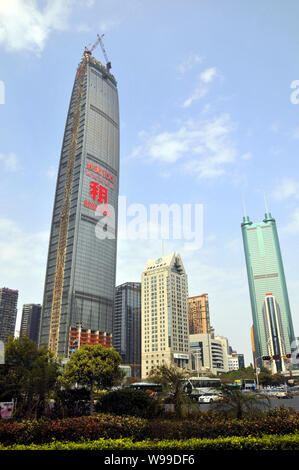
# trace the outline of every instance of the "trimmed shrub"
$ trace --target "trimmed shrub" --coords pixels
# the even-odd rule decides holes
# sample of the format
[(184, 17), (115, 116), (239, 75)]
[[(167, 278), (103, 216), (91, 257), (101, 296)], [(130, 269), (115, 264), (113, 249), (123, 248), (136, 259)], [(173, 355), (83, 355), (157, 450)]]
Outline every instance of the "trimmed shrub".
[(13, 443), (28, 444), (35, 443), (37, 444), (49, 442), (53, 439), (64, 441), (95, 440), (101, 438), (114, 438), (112, 439), (127, 437), (134, 438), (135, 435), (142, 439), (146, 437), (145, 431), (146, 427), (146, 421), (135, 417), (121, 417), (101, 414), (93, 417), (86, 417), (70, 418), (54, 420), (27, 421), (7, 423), (0, 421), (0, 442), (4, 445), (8, 445)]
[(214, 451), (226, 451), (230, 450), (237, 451), (252, 451), (271, 450), (275, 451), (290, 450), (299, 450), (299, 434), (294, 434), (296, 435), (251, 437), (236, 437), (209, 439), (172, 440), (152, 441), (148, 440), (135, 442), (131, 439), (100, 439), (95, 441), (83, 442), (62, 442), (54, 441), (48, 444), (40, 445), (32, 444), (28, 446), (22, 445), (16, 445), (5, 447), (0, 445), (0, 450), (30, 450), (34, 451), (39, 450), (79, 450), (91, 451), (114, 450), (128, 450), (167, 451)]
[(11, 422), (0, 421), (0, 443), (7, 445), (15, 443), (21, 444), (42, 443), (50, 442), (53, 438), (59, 441), (71, 441), (107, 439), (130, 438), (134, 441), (141, 441), (145, 439), (156, 440), (183, 440), (197, 438), (207, 438), (214, 439), (220, 436), (223, 438), (235, 436), (244, 437), (252, 436), (259, 437), (265, 435), (281, 435), (296, 434), (299, 429), (299, 413), (281, 408), (282, 409), (271, 410), (256, 418), (247, 418), (242, 420), (234, 419), (228, 420), (220, 417), (215, 413), (209, 412), (200, 415), (195, 419), (185, 420), (155, 419), (148, 419), (126, 416), (120, 416), (101, 414), (95, 416), (50, 420)]

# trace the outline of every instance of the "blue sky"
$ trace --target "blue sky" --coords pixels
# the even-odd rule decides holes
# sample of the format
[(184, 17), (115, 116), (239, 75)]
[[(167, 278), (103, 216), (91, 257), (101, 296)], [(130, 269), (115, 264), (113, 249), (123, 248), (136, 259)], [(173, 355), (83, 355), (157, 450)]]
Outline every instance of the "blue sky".
[[(264, 217), (264, 191), (273, 215), (277, 221), (295, 331), (299, 336), (299, 284), (298, 261), (299, 209), (298, 153), (299, 133), (299, 106), (291, 102), (291, 82), (299, 79), (298, 26), (299, 5), (296, 1), (256, 0), (196, 0), (159, 0), (54, 0), (50, 1), (0, 0), (0, 80), (5, 89), (5, 101), (0, 108), (0, 285), (19, 289), (19, 325), (22, 303), (42, 302), (43, 285), (57, 169), (67, 110), (76, 68), (85, 46), (94, 42), (98, 33), (105, 33), (104, 42), (118, 84), (120, 107), (121, 168), (120, 173), (120, 195), (127, 197), (127, 204), (139, 203), (147, 206), (152, 203), (204, 204), (204, 240), (200, 250), (187, 250), (183, 240), (165, 241), (165, 252), (175, 251), (180, 253), (189, 277), (189, 295), (209, 293), (211, 320), (217, 334), (227, 337), (232, 347), (245, 354), (246, 364), (252, 361), (250, 339), (251, 313), (240, 227), (243, 197), (249, 215), (256, 222)], [(117, 282), (139, 280), (146, 260), (161, 254), (161, 242), (157, 240), (135, 242), (120, 240), (118, 246)], [(100, 47), (93, 53), (98, 60), (104, 61)]]

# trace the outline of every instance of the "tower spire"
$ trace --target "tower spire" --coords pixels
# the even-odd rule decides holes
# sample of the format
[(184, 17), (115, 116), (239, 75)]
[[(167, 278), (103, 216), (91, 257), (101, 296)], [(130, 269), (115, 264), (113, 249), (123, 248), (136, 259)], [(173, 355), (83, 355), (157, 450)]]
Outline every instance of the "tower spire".
[(249, 215), (248, 217), (246, 207), (244, 197), (242, 194), (242, 198), (243, 214), (243, 219), (242, 226), (245, 225), (250, 225), (253, 223), (250, 220)]
[(245, 204), (244, 196), (242, 196), (242, 202), (243, 210), (243, 214), (244, 218), (247, 217), (246, 205)]
[(269, 211), (266, 195), (264, 191), (264, 197), (265, 211), (267, 213), (269, 213)]

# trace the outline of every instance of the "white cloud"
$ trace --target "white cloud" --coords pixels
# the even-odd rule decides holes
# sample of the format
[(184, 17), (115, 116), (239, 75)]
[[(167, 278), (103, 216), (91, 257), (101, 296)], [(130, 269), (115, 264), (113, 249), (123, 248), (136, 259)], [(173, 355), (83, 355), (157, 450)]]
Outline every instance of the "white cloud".
[(196, 88), (190, 97), (185, 100), (182, 106), (185, 108), (189, 107), (195, 101), (199, 100), (207, 95), (208, 91), (208, 89), (200, 86), (201, 87)]
[(194, 53), (190, 53), (186, 60), (177, 66), (177, 72), (178, 70), (179, 74), (184, 75), (184, 74), (192, 69), (198, 64), (202, 63), (203, 59), (199, 54)]
[(138, 135), (144, 141), (133, 150), (129, 158), (141, 158), (162, 163), (175, 163), (184, 158), (184, 163), (183, 168), (186, 172), (194, 174), (199, 178), (213, 178), (221, 175), (226, 172), (225, 166), (234, 162), (237, 156), (237, 151), (235, 145), (231, 139), (231, 135), (235, 128), (235, 124), (231, 120), (229, 114), (224, 114), (209, 120), (194, 121), (190, 120), (184, 123), (177, 131), (173, 132), (166, 131), (154, 134), (149, 134), (144, 131)]
[(298, 197), (299, 193), (299, 185), (297, 181), (292, 178), (288, 177), (284, 177), (286, 178), (282, 178), (278, 185), (272, 193), (272, 197), (276, 200), (281, 201), (293, 196), (294, 196)]
[(0, 218), (0, 263), (1, 267), (0, 276), (0, 286), (19, 290), (18, 314), (17, 325), (19, 325), (22, 307), (23, 303), (42, 303), (45, 273), (49, 235), (49, 231), (27, 231), (16, 222), (10, 219)]
[(57, 169), (56, 167), (52, 165), (53, 166), (51, 166), (46, 170), (46, 174), (49, 179), (55, 179), (57, 174)]
[(0, 154), (0, 162), (2, 162), (4, 166), (4, 169), (9, 172), (13, 172), (17, 171), (20, 167), (18, 157), (13, 153), (10, 153), (6, 154)]
[(185, 108), (191, 106), (192, 103), (196, 101), (200, 100), (208, 94), (209, 89), (207, 86), (207, 84), (211, 83), (217, 75), (218, 73), (216, 68), (215, 67), (211, 67), (204, 70), (199, 76), (199, 82), (195, 89), (190, 96), (184, 102), (182, 106)]
[(296, 140), (298, 140), (299, 138), (299, 127), (298, 127), (294, 129), (292, 135), (292, 137)]
[(64, 30), (68, 28), (68, 23), (71, 7), (75, 0), (47, 0), (42, 9), (40, 3), (35, 0), (0, 0), (0, 44), (4, 45), (7, 50), (27, 50), (35, 52), (38, 54), (43, 50), (49, 35), (53, 30)]
[(203, 71), (200, 75), (200, 80), (205, 83), (209, 83), (213, 81), (213, 80), (216, 76), (217, 75), (217, 71), (215, 67), (211, 67)]
[(281, 229), (281, 231), (292, 235), (297, 234), (299, 233), (299, 208), (296, 208), (290, 218), (290, 222), (286, 226)]
[(109, 19), (111, 20), (108, 20), (101, 22), (99, 26), (99, 31), (100, 29), (101, 33), (106, 33), (106, 32), (119, 26), (122, 22), (122, 20), (120, 19), (113, 19), (115, 20)]
[(241, 159), (245, 160), (249, 160), (252, 159), (252, 154), (249, 152), (246, 153), (242, 155), (241, 154)]

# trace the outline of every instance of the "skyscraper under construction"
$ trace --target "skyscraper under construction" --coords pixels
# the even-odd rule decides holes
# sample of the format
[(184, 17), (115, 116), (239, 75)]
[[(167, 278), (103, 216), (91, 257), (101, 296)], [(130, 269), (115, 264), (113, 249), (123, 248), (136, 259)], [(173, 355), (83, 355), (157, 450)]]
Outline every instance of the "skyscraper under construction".
[[(67, 357), (74, 348), (72, 342), (77, 336), (76, 331), (86, 330), (106, 346), (111, 344), (116, 268), (119, 155), (119, 113), (117, 83), (110, 71), (111, 65), (108, 61), (106, 67), (92, 56), (92, 50), (85, 50), (77, 70), (69, 106), (61, 152), (56, 188), (48, 254), (39, 344), (47, 347), (57, 355)], [(102, 40), (100, 36), (94, 46)]]

